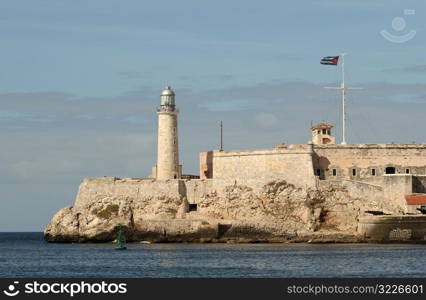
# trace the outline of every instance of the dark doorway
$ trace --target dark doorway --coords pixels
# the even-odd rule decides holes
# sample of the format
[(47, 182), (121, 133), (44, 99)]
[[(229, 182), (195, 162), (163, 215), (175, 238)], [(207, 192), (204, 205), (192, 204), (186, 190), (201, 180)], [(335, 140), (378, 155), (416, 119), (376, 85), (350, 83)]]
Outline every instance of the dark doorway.
[(197, 211), (197, 204), (189, 204), (189, 212), (193, 211)]
[(218, 237), (222, 237), (232, 226), (231, 224), (218, 224)]
[(388, 174), (396, 174), (396, 172), (395, 167), (388, 167), (385, 169), (385, 173)]

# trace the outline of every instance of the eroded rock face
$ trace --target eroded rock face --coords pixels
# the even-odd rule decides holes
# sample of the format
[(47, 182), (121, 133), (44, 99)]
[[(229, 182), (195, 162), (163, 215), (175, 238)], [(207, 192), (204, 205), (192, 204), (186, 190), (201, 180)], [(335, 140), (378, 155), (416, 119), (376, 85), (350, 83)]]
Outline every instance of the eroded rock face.
[(265, 182), (260, 188), (236, 183), (226, 183), (208, 186), (201, 181), (196, 185), (200, 190), (196, 199), (197, 211), (188, 211), (189, 205), (187, 198), (187, 182), (182, 180), (158, 181), (108, 178), (84, 180), (80, 187), (75, 206), (65, 208), (56, 213), (45, 230), (45, 240), (56, 242), (113, 241), (116, 235), (117, 226), (122, 225), (126, 231), (126, 238), (130, 241), (252, 241), (294, 241), (321, 240), (320, 236), (337, 240), (357, 239), (357, 223), (359, 215), (369, 209), (383, 209), (385, 205), (378, 198), (362, 199), (350, 194), (346, 188), (337, 184), (323, 185), (317, 189), (298, 187), (282, 181)]
[(64, 208), (60, 210), (55, 214), (50, 222), (47, 226), (44, 233), (45, 239), (49, 241), (64, 242), (71, 242), (79, 240), (79, 224), (78, 215), (74, 213), (72, 205)]

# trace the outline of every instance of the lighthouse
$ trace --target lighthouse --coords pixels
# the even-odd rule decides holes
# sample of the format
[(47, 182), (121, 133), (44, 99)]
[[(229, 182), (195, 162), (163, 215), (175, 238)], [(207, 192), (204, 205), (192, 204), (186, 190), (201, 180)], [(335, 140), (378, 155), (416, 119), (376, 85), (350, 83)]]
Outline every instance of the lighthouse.
[(177, 118), (179, 111), (175, 105), (175, 94), (170, 86), (166, 86), (164, 90), (161, 92), (160, 101), (160, 105), (157, 110), (158, 118), (158, 137), (157, 160), (157, 164), (153, 171), (153, 177), (159, 180), (178, 179), (181, 177), (181, 165), (179, 165), (178, 131)]

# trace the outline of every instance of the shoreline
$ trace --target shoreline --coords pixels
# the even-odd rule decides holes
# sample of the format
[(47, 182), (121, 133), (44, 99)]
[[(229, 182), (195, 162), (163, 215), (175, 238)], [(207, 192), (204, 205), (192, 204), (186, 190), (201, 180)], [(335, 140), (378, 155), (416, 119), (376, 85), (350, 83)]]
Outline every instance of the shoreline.
[[(281, 240), (275, 239), (260, 239), (256, 240), (252, 239), (207, 239), (195, 241), (179, 240), (158, 240), (154, 241), (142, 240), (129, 240), (125, 242), (131, 246), (140, 245), (213, 245), (269, 245), (274, 246), (287, 245), (291, 246), (316, 245), (339, 245), (343, 246), (364, 245), (425, 245), (426, 241), (385, 241), (387, 242), (363, 239), (358, 236), (349, 237), (338, 239), (325, 238), (321, 239), (317, 237), (314, 239), (305, 238)], [(96, 240), (88, 240), (81, 242), (68, 240), (56, 241), (46, 241), (42, 232), (38, 231), (12, 231), (8, 232), (0, 232), (4, 237), (16, 235), (30, 235), (34, 238), (27, 239), (25, 240), (41, 241), (46, 244), (69, 244), (92, 245), (114, 245), (113, 240), (106, 240), (102, 241)]]

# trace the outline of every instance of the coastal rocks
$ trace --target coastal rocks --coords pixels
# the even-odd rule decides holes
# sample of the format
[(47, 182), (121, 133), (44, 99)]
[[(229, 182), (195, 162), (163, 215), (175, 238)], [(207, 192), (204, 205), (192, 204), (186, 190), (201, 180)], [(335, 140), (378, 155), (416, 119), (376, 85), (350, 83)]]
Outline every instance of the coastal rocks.
[(78, 216), (73, 211), (73, 207), (69, 206), (61, 209), (55, 214), (50, 222), (47, 226), (44, 232), (44, 236), (46, 241), (65, 242), (74, 242), (79, 240), (79, 223)]
[(131, 237), (131, 239), (136, 241), (145, 240), (153, 242), (195, 242), (212, 241), (217, 235), (217, 224), (213, 225), (207, 222), (198, 220), (169, 219), (171, 220), (149, 220), (136, 223), (133, 229), (134, 233)]
[[(358, 240), (357, 230), (358, 218), (366, 209), (380, 209), (383, 205), (375, 199), (361, 199), (349, 193), (347, 188), (338, 184), (328, 184), (315, 189), (295, 186), (284, 181), (271, 181), (258, 185), (218, 182), (197, 181), (196, 185), (190, 185), (191, 181), (177, 180), (160, 181), (141, 179), (98, 178), (84, 180), (79, 189), (75, 205), (62, 209), (56, 213), (45, 230), (45, 240), (51, 242), (102, 242), (115, 240), (118, 225), (123, 227), (128, 241), (174, 242), (221, 242), (225, 241), (244, 242), (268, 241), (273, 242), (327, 241), (332, 240), (339, 241)], [(188, 200), (189, 190), (195, 186), (197, 190), (191, 190), (191, 204)]]

